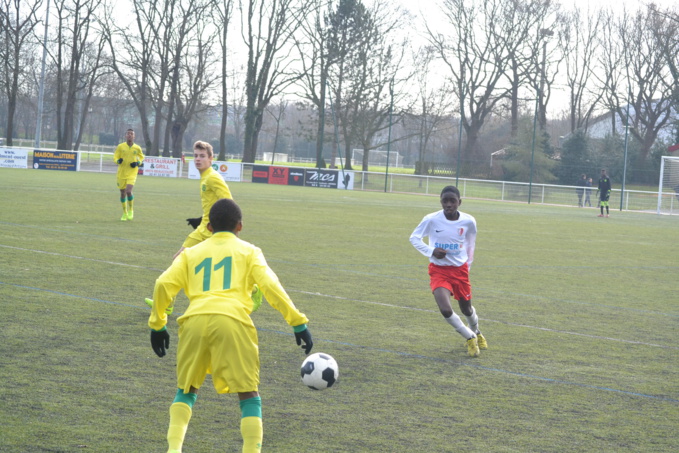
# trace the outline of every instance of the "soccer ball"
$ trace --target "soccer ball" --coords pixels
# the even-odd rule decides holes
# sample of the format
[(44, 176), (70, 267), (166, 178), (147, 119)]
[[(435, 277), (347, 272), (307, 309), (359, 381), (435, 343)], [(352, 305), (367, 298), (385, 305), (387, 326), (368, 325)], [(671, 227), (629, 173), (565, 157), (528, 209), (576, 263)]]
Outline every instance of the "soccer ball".
[(301, 381), (310, 388), (316, 390), (322, 390), (331, 387), (336, 381), (339, 375), (339, 371), (337, 363), (333, 357), (328, 354), (319, 352), (309, 355), (303, 362), (301, 368)]

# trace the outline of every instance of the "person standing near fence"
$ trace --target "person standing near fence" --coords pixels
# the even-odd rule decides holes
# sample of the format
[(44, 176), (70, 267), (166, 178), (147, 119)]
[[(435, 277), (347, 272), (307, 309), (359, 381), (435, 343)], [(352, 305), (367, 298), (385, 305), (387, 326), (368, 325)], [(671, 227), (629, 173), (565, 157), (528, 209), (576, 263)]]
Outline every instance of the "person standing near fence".
[(585, 194), (585, 198), (584, 205), (591, 207), (591, 198), (590, 200), (591, 195), (592, 179), (593, 178), (589, 177), (586, 182)]
[(139, 167), (143, 164), (144, 155), (140, 146), (134, 143), (135, 135), (134, 130), (130, 128), (126, 132), (126, 141), (118, 145), (114, 153), (114, 161), (118, 164), (117, 177), (117, 185), (120, 191), (120, 201), (122, 205), (123, 214), (120, 220), (125, 221), (132, 220), (134, 216), (134, 200), (133, 189), (136, 182)]
[(576, 183), (577, 189), (576, 187), (576, 191), (578, 199), (578, 207), (583, 207), (583, 196), (585, 191), (585, 187), (587, 182), (587, 178), (585, 174), (582, 174), (580, 178)]
[(611, 184), (610, 179), (606, 172), (606, 169), (602, 169), (600, 179), (599, 178), (597, 193), (599, 197), (599, 201), (600, 213), (597, 217), (604, 217), (604, 206), (606, 210), (605, 217), (609, 217), (609, 201), (611, 190)]

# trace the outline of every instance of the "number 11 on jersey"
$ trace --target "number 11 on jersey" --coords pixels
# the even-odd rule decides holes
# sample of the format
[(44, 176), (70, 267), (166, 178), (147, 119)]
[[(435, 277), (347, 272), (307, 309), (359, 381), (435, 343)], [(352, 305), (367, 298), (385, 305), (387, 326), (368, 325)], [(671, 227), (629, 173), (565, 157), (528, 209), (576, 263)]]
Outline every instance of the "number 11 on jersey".
[(231, 283), (231, 279), (232, 257), (229, 256), (224, 258), (213, 266), (211, 257), (203, 260), (195, 269), (195, 274), (199, 274), (202, 270), (204, 272), (203, 277), (203, 291), (209, 291), (211, 287), (212, 272), (218, 273), (221, 269), (223, 273), (222, 286), (222, 290), (230, 289)]

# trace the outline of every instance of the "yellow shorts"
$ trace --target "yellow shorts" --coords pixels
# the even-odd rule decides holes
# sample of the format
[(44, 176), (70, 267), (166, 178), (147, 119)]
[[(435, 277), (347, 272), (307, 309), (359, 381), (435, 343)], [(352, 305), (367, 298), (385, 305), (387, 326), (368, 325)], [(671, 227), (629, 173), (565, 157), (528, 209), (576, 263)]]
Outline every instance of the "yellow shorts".
[(124, 178), (117, 178), (117, 185), (118, 189), (122, 190), (126, 189), (127, 185), (132, 185), (133, 187), (136, 183), (137, 175), (135, 174), (136, 175)]
[(258, 391), (260, 367), (257, 332), (254, 324), (247, 325), (226, 315), (205, 314), (179, 318), (179, 342), (177, 352), (177, 386), (188, 393), (190, 387), (200, 388), (207, 374), (211, 374), (214, 387), (218, 393), (232, 393)]
[(211, 237), (212, 233), (207, 229), (207, 226), (201, 223), (194, 231), (189, 234), (182, 245), (182, 246), (186, 248), (191, 247), (198, 244)]

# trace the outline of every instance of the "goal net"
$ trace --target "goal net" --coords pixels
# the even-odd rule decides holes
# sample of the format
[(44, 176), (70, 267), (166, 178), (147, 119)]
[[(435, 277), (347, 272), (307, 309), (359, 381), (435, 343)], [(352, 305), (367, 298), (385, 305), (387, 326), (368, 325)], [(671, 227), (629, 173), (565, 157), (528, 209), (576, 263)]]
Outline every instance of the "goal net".
[[(378, 166), (387, 166), (387, 156), (388, 158), (388, 163), (390, 167), (401, 167), (403, 164), (403, 158), (398, 151), (370, 150), (368, 156), (368, 164)], [(358, 167), (358, 166), (362, 165), (364, 153), (364, 149), (352, 149), (352, 166)]]
[(672, 214), (679, 215), (679, 157), (669, 156), (663, 156), (661, 161), (657, 211), (658, 214)]

